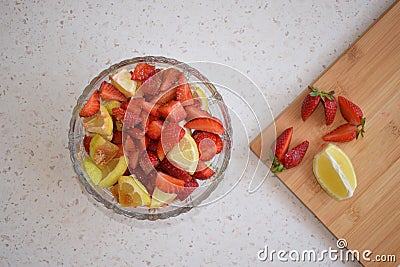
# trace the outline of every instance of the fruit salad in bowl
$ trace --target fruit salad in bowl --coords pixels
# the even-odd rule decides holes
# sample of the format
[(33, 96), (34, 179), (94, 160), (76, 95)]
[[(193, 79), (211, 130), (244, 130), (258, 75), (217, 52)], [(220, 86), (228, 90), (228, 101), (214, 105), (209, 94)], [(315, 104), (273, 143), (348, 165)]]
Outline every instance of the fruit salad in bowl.
[(232, 131), (228, 112), (221, 96), (211, 82), (195, 69), (174, 59), (148, 56), (134, 58), (120, 62), (103, 71), (91, 81), (77, 101), (70, 124), (69, 139), (69, 147), (73, 164), (82, 185), (93, 198), (118, 213), (130, 217), (153, 220), (171, 217), (187, 211), (203, 202), (211, 193), (222, 179), (230, 158), (231, 140)]

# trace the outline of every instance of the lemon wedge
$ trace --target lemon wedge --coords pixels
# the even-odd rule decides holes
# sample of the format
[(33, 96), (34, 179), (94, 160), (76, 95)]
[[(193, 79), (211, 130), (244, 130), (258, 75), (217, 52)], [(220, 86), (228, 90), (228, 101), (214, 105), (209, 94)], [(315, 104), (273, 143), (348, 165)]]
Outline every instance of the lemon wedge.
[(201, 88), (193, 86), (192, 88), (193, 92), (192, 94), (194, 98), (198, 99), (201, 103), (201, 109), (207, 111), (209, 106), (207, 97), (203, 90)]
[(113, 121), (105, 106), (101, 105), (100, 106), (100, 112), (99, 112), (92, 116), (83, 119), (83, 125), (86, 130), (91, 133), (96, 133), (104, 136), (106, 137), (110, 135), (112, 139), (113, 127)]
[(150, 196), (148, 192), (144, 186), (136, 177), (132, 176), (120, 176), (118, 179), (118, 185), (119, 201), (122, 206), (131, 206), (135, 207), (142, 206), (150, 206), (151, 200)]
[(137, 86), (137, 82), (133, 80), (131, 80), (131, 76), (130, 72), (126, 69), (122, 69), (117, 73), (113, 76), (110, 77), (111, 84), (114, 86), (128, 98), (134, 96)]
[(352, 164), (346, 153), (334, 144), (328, 144), (323, 150), (314, 157), (313, 168), (314, 175), (321, 186), (329, 195), (338, 200), (343, 200), (352, 197), (353, 194), (357, 185), (356, 175)]
[(84, 160), (84, 166), (86, 171), (88, 175), (91, 179), (94, 184), (96, 185), (99, 183), (103, 176), (102, 174), (102, 170), (94, 163), (93, 163), (89, 157), (85, 157)]
[(177, 144), (168, 152), (167, 157), (168, 160), (187, 172), (192, 175), (196, 170), (198, 164), (199, 158), (199, 154), (196, 142), (194, 140), (191, 135), (186, 131), (185, 134), (181, 141)]
[(118, 180), (118, 178), (124, 174), (127, 168), (127, 164), (126, 160), (124, 156), (123, 156), (119, 158), (118, 162), (112, 171), (111, 171), (100, 181), (98, 185), (103, 188), (107, 188), (115, 184)]
[(167, 193), (162, 191), (157, 187), (156, 186), (153, 192), (150, 207), (152, 209), (158, 208), (162, 206), (166, 205), (173, 201), (177, 196), (177, 194), (173, 193)]

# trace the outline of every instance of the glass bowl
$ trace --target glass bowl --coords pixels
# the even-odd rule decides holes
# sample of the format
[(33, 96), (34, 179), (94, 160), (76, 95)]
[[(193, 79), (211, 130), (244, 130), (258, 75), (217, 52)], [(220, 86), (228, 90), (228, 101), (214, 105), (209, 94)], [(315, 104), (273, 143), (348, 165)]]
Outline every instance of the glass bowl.
[[(150, 220), (165, 219), (188, 211), (192, 208), (198, 206), (209, 197), (223, 178), (226, 169), (230, 160), (231, 150), (232, 131), (230, 119), (227, 108), (221, 96), (211, 82), (198, 71), (192, 67), (186, 64), (173, 59), (157, 56), (145, 56), (132, 58), (113, 65), (96, 76), (84, 90), (82, 94), (78, 99), (70, 121), (69, 138), (69, 147), (71, 160), (80, 182), (91, 197), (116, 213), (141, 220), (145, 219)], [(148, 63), (162, 69), (173, 67), (183, 72), (189, 84), (194, 84), (202, 89), (206, 96), (209, 104), (209, 113), (220, 120), (225, 128), (225, 132), (221, 137), (223, 141), (223, 149), (221, 153), (216, 155), (210, 162), (210, 167), (216, 172), (211, 178), (203, 181), (199, 180), (199, 187), (194, 190), (190, 196), (183, 201), (175, 200), (168, 205), (155, 209), (150, 209), (147, 207), (122, 207), (113, 196), (109, 189), (102, 188), (94, 184), (86, 171), (83, 163), (84, 159), (87, 155), (83, 143), (83, 139), (85, 135), (85, 131), (82, 120), (79, 115), (79, 111), (92, 93), (99, 88), (102, 81), (108, 81), (108, 77), (113, 74), (124, 68), (132, 71), (138, 63)]]

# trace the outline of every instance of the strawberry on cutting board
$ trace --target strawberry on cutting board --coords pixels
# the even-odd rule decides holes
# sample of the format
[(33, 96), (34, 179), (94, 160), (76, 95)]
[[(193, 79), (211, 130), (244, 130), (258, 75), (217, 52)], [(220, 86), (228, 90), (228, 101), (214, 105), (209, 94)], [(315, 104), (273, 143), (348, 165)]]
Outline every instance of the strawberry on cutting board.
[(274, 156), (272, 164), (271, 169), (274, 173), (278, 173), (290, 168), (292, 168), (300, 164), (304, 157), (308, 148), (309, 144), (310, 143), (306, 140), (300, 144), (288, 151), (292, 136), (293, 132), (293, 126), (283, 131), (279, 137), (277, 138), (271, 148), (274, 150)]
[(358, 138), (360, 134), (363, 138), (365, 132), (364, 129), (365, 122), (365, 118), (363, 118), (360, 125), (354, 125), (350, 123), (343, 124), (327, 134), (323, 136), (323, 140), (325, 141), (338, 142), (346, 142), (350, 141), (354, 139), (358, 139)]
[(362, 121), (363, 115), (361, 108), (346, 98), (342, 96), (339, 96), (338, 99), (341, 115), (342, 113), (343, 118), (351, 124), (354, 125), (360, 125)]
[(330, 125), (333, 121), (335, 117), (337, 108), (337, 104), (336, 100), (333, 95), (334, 95), (334, 90), (327, 93), (312, 86), (308, 86), (311, 92), (307, 94), (303, 101), (301, 109), (301, 114), (303, 121), (306, 121), (308, 117), (312, 114), (317, 107), (320, 102), (323, 102), (325, 111), (326, 125)]

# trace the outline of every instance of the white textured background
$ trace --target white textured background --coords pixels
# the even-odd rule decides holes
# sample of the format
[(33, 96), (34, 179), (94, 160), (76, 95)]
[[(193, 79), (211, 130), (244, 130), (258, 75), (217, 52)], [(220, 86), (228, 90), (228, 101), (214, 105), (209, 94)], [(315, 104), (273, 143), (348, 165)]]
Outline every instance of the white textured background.
[[(82, 192), (70, 161), (67, 140), (68, 125), (72, 109), (84, 86), (104, 68), (123, 59), (143, 55), (162, 55), (184, 61), (204, 60), (227, 64), (247, 74), (260, 88), (269, 101), (274, 114), (278, 114), (388, 8), (393, 1), (372, 0), (346, 1), (277, 1), (159, 1), (12, 1), (0, 0), (0, 181), (0, 266), (88, 266), (156, 266), (160, 265), (177, 266), (262, 266), (268, 264), (257, 261), (257, 251), (267, 245), (271, 249), (314, 249), (318, 251), (335, 246), (336, 240), (299, 201), (275, 178), (269, 178), (255, 194), (247, 193), (248, 182), (242, 182), (228, 196), (214, 204), (165, 221), (143, 222), (116, 216), (90, 201), (86, 193)], [(326, 266), (340, 266), (344, 263), (327, 261), (315, 265)], [(257, 159), (252, 155), (251, 164), (255, 164)], [(279, 266), (283, 264), (275, 261), (272, 265)]]

